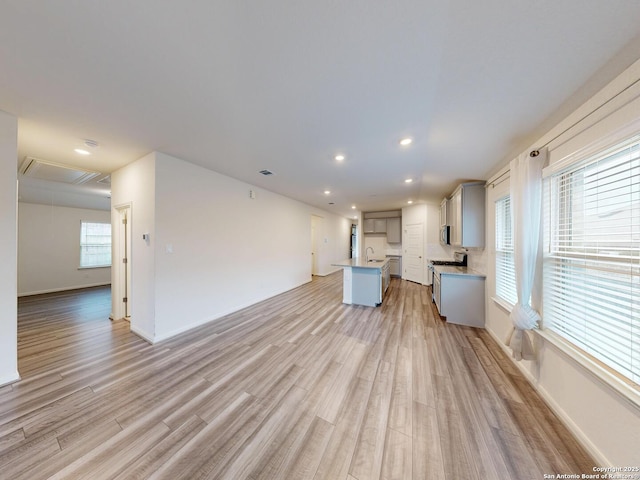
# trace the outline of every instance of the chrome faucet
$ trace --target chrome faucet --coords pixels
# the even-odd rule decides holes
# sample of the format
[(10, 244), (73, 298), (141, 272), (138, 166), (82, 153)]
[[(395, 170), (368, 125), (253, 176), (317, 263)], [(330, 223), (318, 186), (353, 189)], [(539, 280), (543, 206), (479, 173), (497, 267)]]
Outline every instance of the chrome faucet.
[(369, 249), (371, 249), (371, 253), (374, 254), (375, 252), (373, 248), (373, 247), (370, 246), (366, 248), (365, 254), (366, 262), (370, 261), (369, 260), (368, 253)]

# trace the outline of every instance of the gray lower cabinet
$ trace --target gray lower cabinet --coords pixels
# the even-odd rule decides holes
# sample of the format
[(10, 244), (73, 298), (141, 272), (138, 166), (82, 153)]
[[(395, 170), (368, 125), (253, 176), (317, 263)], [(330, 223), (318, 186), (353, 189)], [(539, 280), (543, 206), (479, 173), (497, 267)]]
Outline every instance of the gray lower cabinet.
[(474, 327), (484, 328), (485, 324), (484, 310), (485, 294), (485, 279), (483, 276), (435, 273), (433, 283), (434, 298), (440, 315), (446, 318), (447, 322)]
[(352, 303), (355, 304), (375, 307), (382, 302), (382, 273), (380, 269), (364, 268), (352, 268)]
[(390, 276), (395, 277), (401, 277), (401, 271), (402, 273), (401, 264), (401, 257), (397, 256), (388, 256), (389, 260)]

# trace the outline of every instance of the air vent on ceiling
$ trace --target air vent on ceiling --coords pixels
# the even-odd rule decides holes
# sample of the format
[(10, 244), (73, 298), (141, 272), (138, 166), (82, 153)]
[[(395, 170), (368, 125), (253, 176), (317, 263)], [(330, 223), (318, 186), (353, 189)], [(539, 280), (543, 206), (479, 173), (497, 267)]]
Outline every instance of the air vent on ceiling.
[(258, 172), (263, 175), (268, 176), (274, 175), (274, 173), (269, 170), (265, 169)]
[(108, 175), (104, 177), (98, 180), (97, 179), (97, 183), (104, 185), (111, 185), (111, 179), (110, 175)]
[(46, 161), (32, 157), (26, 157), (19, 170), (19, 173), (27, 177), (70, 184), (81, 184), (101, 174), (96, 172), (63, 165), (52, 162)]

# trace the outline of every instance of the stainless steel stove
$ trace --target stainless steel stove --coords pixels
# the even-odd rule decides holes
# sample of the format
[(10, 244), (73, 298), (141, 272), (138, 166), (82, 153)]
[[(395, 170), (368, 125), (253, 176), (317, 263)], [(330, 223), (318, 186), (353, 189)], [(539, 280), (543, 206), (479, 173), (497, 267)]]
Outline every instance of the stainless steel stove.
[(454, 252), (454, 259), (450, 260), (428, 260), (428, 264), (433, 265), (438, 265), (443, 266), (441, 265), (456, 266), (467, 266), (467, 254), (463, 252)]

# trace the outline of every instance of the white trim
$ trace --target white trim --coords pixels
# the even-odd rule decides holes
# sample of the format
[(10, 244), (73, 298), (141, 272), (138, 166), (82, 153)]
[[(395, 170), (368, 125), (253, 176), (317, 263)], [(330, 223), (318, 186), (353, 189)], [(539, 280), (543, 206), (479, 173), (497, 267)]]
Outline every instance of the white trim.
[(629, 88), (640, 76), (640, 58), (580, 106), (539, 139), (537, 143), (532, 145), (529, 149), (539, 149), (541, 145), (547, 145), (550, 152), (561, 147), (567, 142), (576, 137), (586, 130), (599, 123), (633, 101), (639, 95), (635, 92), (640, 86), (635, 84), (634, 88)]
[(130, 326), (130, 331), (143, 339), (152, 345), (156, 343), (157, 341), (158, 340), (154, 340), (154, 336), (150, 335), (143, 331), (139, 329), (131, 323)]
[[(341, 266), (323, 273), (318, 273), (312, 274), (312, 276), (325, 277), (337, 272), (337, 271), (341, 270)], [(296, 288), (298, 287), (293, 287)]]
[[(132, 202), (125, 202), (120, 204), (112, 206), (111, 214), (112, 226), (112, 269), (111, 273), (112, 287), (112, 314), (114, 318), (120, 319), (125, 317), (125, 308), (122, 301), (116, 300), (128, 296), (123, 291), (124, 287), (121, 283), (121, 275), (123, 267), (123, 263), (117, 260), (122, 258), (121, 245), (122, 224), (120, 215), (122, 210), (128, 209), (128, 225), (130, 229), (133, 229), (133, 209)], [(133, 269), (134, 258), (131, 251), (129, 254), (129, 268)], [(138, 335), (151, 343), (153, 343), (146, 335), (140, 334)], [(132, 230), (129, 231), (128, 238), (133, 240)], [(133, 298), (133, 292), (131, 292), (131, 297), (130, 302), (135, 301)], [(130, 303), (129, 310), (131, 314), (132, 303)]]
[(491, 299), (494, 303), (502, 309), (508, 314), (510, 314), (513, 308), (513, 305), (512, 305), (508, 302), (497, 296), (492, 296)]
[(559, 159), (554, 161), (548, 166), (543, 169), (543, 179), (565, 169), (572, 165), (573, 163), (588, 159), (590, 157), (606, 150), (625, 140), (630, 140), (640, 134), (640, 117), (636, 120), (631, 122), (603, 137)]
[(508, 163), (501, 168), (498, 172), (493, 175), (486, 181), (485, 188), (489, 188), (490, 186), (493, 188), (503, 182), (510, 179), (510, 164)]
[[(577, 349), (573, 344), (551, 330), (542, 328), (530, 330), (541, 337), (558, 351), (578, 365), (598, 381), (606, 387), (612, 389), (633, 407), (640, 410), (640, 388), (636, 389), (601, 366), (589, 356)], [(497, 297), (491, 297), (493, 302), (508, 313), (510, 313), (512, 308), (508, 303)]]
[(48, 289), (36, 291), (19, 293), (17, 297), (22, 297), (36, 295), (61, 292), (66, 291), (76, 290), (101, 286), (111, 285), (111, 282), (100, 282), (102, 283), (85, 284), (87, 285), (70, 286), (59, 288)]
[(587, 355), (583, 353), (570, 343), (554, 332), (547, 329), (537, 329), (533, 331), (544, 339), (558, 351), (571, 360), (604, 386), (613, 390), (630, 405), (640, 411), (640, 389), (636, 389), (601, 366)]
[(16, 370), (15, 374), (7, 375), (3, 377), (0, 377), (0, 387), (2, 387), (16, 382), (20, 380), (21, 380), (21, 378), (18, 372)]
[(543, 399), (547, 405), (554, 413), (568, 430), (570, 431), (581, 445), (590, 455), (595, 461), (597, 465), (604, 466), (613, 466), (612, 464), (583, 432), (578, 426), (566, 413), (548, 392), (540, 386), (534, 376), (523, 366), (522, 362), (517, 362), (511, 357), (511, 352), (501, 339), (490, 329), (485, 329), (489, 334), (509, 357), (513, 363), (523, 375), (533, 388)]
[(153, 341), (149, 340), (143, 334), (138, 334), (152, 343), (156, 343), (164, 341), (191, 330), (215, 321), (223, 317), (252, 306), (256, 304), (295, 289), (312, 281), (312, 278), (291, 288), (273, 295), (269, 295), (244, 304), (234, 306), (230, 309), (219, 313), (212, 317), (208, 317), (182, 326), (167, 333), (162, 335), (156, 335), (153, 337)]

